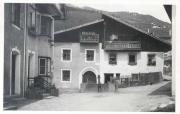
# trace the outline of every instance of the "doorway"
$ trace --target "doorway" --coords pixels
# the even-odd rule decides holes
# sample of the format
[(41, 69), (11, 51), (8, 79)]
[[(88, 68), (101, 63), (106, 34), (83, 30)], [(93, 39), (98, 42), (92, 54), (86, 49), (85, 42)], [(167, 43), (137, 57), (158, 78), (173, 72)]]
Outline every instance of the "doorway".
[(18, 52), (14, 51), (12, 51), (11, 62), (11, 95), (21, 94), (20, 93), (20, 54)]
[(105, 73), (104, 76), (104, 83), (108, 83), (111, 79), (112, 77), (113, 79), (113, 73)]
[(83, 78), (83, 83), (85, 83), (96, 84), (96, 76), (92, 71), (88, 71), (84, 73)]
[[(34, 75), (35, 69), (34, 71), (35, 65), (35, 58), (34, 53), (29, 53), (28, 58), (28, 79), (33, 78), (34, 76)], [(29, 82), (29, 79), (28, 82), (28, 88), (32, 83)]]

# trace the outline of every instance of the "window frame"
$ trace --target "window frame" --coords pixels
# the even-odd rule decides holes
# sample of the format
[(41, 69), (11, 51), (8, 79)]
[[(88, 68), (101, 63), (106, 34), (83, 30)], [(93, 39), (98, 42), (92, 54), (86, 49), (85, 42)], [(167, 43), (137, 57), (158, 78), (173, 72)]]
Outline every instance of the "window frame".
[[(53, 24), (53, 19), (50, 15), (40, 14), (40, 28), (39, 32), (40, 30), (40, 35), (45, 36), (51, 37), (53, 34), (53, 28), (52, 30)], [(49, 30), (49, 33), (42, 33), (42, 26), (43, 28), (42, 24), (43, 26), (42, 21), (43, 17), (51, 19), (50, 27), (45, 27), (48, 28), (49, 28), (50, 32)]]
[(36, 11), (35, 10), (29, 13), (29, 15), (30, 22), (29, 23), (29, 27), (36, 27), (36, 20), (37, 22), (36, 18), (37, 14), (36, 16)]
[[(50, 76), (51, 70), (51, 58), (49, 57), (45, 57), (39, 56), (38, 59), (38, 75), (41, 76)], [(40, 74), (40, 59), (44, 59), (45, 61), (45, 73), (44, 74)], [(48, 63), (49, 60), (49, 65)], [(49, 70), (49, 75), (48, 73)]]
[[(41, 58), (41, 57), (37, 60), (39, 60), (39, 68), (38, 66), (39, 70), (38, 74), (41, 75), (46, 75), (46, 64), (47, 66), (46, 58)], [(41, 71), (40, 60), (44, 59), (45, 61), (45, 67), (44, 65), (45, 70), (44, 74), (41, 74), (41, 73), (40, 69)]]
[[(19, 30), (21, 30), (21, 4), (19, 3), (13, 3), (11, 9), (12, 7), (11, 12), (12, 13), (11, 18), (12, 26), (13, 26)], [(17, 25), (15, 17), (16, 14), (15, 13), (15, 8), (16, 6), (14, 5), (19, 5), (19, 13), (18, 11), (19, 15), (19, 20), (17, 21), (19, 21)], [(19, 24), (19, 25), (18, 26), (18, 24)]]
[[(117, 65), (117, 53), (114, 52), (110, 52), (108, 57), (108, 61), (109, 65)], [(115, 62), (111, 63), (110, 62), (110, 58), (112, 54), (115, 54), (116, 60)]]
[[(72, 62), (72, 49), (70, 48), (61, 48), (61, 61), (64, 62)], [(70, 50), (70, 60), (64, 60), (63, 55), (63, 51), (65, 50)]]
[[(147, 54), (147, 66), (150, 66), (155, 67), (156, 65), (156, 54)], [(150, 56), (153, 55), (155, 59), (155, 64), (151, 63), (150, 65), (149, 60), (149, 56)]]
[[(137, 53), (129, 53), (128, 56), (128, 65), (134, 66), (132, 65), (137, 65)], [(130, 62), (130, 56), (133, 56), (131, 55), (135, 56), (135, 61), (134, 62)]]
[[(95, 62), (96, 60), (96, 50), (94, 49), (85, 49), (85, 62)], [(88, 60), (87, 59), (87, 51), (93, 51), (94, 52), (94, 56), (92, 61)]]
[[(70, 69), (61, 69), (61, 82), (66, 83), (71, 83), (72, 70)], [(69, 81), (64, 81), (63, 78), (63, 71), (70, 71), (70, 74), (69, 79), (70, 77)]]

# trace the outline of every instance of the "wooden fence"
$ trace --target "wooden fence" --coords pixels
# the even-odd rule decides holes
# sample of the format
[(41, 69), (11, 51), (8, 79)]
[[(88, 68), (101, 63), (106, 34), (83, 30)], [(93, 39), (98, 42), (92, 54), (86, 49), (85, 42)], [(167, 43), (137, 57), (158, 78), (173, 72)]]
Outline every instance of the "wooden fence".
[(157, 83), (161, 81), (162, 81), (162, 73), (160, 72), (154, 72), (150, 73), (141, 73), (133, 74), (130, 76), (125, 77), (127, 76), (120, 76), (119, 83), (119, 87), (124, 87), (133, 86), (146, 85), (150, 84), (151, 85), (155, 83)]

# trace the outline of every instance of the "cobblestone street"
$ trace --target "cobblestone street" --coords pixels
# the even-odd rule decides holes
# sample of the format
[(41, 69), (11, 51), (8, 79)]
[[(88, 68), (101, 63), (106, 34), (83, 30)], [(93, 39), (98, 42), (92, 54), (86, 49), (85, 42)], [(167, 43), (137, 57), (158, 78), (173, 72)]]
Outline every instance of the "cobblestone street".
[(25, 106), (18, 109), (21, 110), (49, 110), (70, 111), (148, 111), (155, 107), (171, 102), (170, 97), (166, 95), (148, 95), (151, 93), (161, 87), (167, 84), (169, 82), (160, 82), (162, 83), (151, 85), (135, 87), (123, 88), (119, 89), (117, 93), (78, 93), (62, 94), (58, 97), (49, 97), (44, 99)]

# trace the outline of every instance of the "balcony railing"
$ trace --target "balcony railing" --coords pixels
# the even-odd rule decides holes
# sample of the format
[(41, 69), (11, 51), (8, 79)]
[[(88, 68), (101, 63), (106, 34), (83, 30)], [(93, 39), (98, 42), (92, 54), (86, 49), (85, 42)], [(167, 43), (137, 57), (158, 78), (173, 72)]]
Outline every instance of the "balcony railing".
[(141, 42), (139, 41), (105, 41), (104, 44), (104, 49), (107, 50), (141, 50)]
[(99, 43), (99, 34), (97, 34), (93, 32), (83, 32), (80, 36), (80, 43)]

